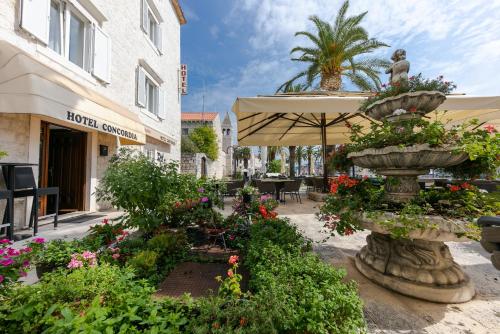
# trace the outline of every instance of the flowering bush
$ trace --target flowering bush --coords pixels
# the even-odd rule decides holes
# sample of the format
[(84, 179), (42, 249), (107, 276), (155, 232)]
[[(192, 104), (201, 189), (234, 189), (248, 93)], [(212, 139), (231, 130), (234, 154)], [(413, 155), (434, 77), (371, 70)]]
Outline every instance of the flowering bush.
[(439, 91), (445, 94), (451, 93), (457, 86), (452, 82), (444, 80), (443, 76), (439, 76), (435, 79), (424, 79), (420, 72), (418, 75), (409, 77), (408, 85), (403, 85), (399, 82), (394, 84), (392, 83), (382, 85), (382, 89), (364, 101), (360, 108), (361, 111), (365, 111), (369, 106), (375, 102), (391, 96), (395, 96), (404, 93), (420, 91)]
[(82, 252), (86, 249), (82, 241), (74, 240), (75, 241), (54, 240), (47, 243), (46, 242), (37, 253), (33, 260), (34, 264), (39, 268), (40, 275), (44, 272), (51, 271), (57, 268), (66, 268), (71, 259), (73, 254)]
[(233, 209), (235, 213), (241, 216), (246, 217), (251, 216), (256, 219), (263, 218), (274, 218), (278, 215), (274, 210), (278, 207), (279, 203), (270, 195), (263, 195), (257, 198), (256, 197), (257, 190), (252, 187), (245, 187), (246, 191), (252, 193), (249, 201), (245, 201), (244, 198), (245, 194), (241, 193), (237, 196), (233, 204)]
[(107, 246), (113, 243), (123, 241), (128, 234), (128, 232), (124, 230), (125, 228), (124, 224), (118, 223), (112, 224), (108, 219), (104, 219), (101, 224), (97, 224), (90, 227), (90, 230), (89, 234), (86, 238), (87, 241), (101, 246)]
[(25, 277), (30, 266), (32, 258), (40, 251), (45, 241), (43, 238), (34, 238), (27, 246), (18, 250), (12, 247), (12, 241), (5, 239), (0, 239), (0, 293), (4, 291), (5, 288), (16, 282), (21, 277)]
[(327, 159), (327, 162), (331, 171), (343, 172), (347, 172), (353, 165), (352, 160), (347, 157), (349, 152), (349, 145), (338, 145), (334, 151), (330, 153)]
[(323, 222), (325, 227), (334, 233), (335, 231), (341, 235), (351, 235), (354, 231), (362, 229), (359, 225), (358, 215), (360, 211), (373, 209), (375, 204), (380, 202), (383, 192), (383, 188), (374, 186), (368, 178), (358, 179), (351, 178), (347, 175), (342, 175), (331, 180), (330, 185), (330, 195), (326, 197), (325, 203), (317, 214), (318, 219)]
[(97, 261), (96, 254), (92, 252), (88, 251), (85, 251), (80, 254), (73, 254), (70, 261), (67, 266), (68, 269), (73, 269), (85, 267), (93, 267), (97, 265)]
[(238, 274), (237, 272), (239, 257), (236, 255), (234, 255), (229, 258), (228, 263), (232, 266), (227, 272), (227, 277), (223, 280), (221, 276), (217, 276), (215, 279), (221, 283), (218, 292), (219, 296), (226, 298), (240, 298), (242, 295), (240, 284), (242, 278), (241, 274)]

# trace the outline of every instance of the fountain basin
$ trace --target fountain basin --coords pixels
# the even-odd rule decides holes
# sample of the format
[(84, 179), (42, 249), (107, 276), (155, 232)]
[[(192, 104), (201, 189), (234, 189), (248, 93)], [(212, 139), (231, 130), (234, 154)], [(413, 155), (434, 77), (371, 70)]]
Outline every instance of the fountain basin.
[(373, 119), (380, 120), (392, 115), (395, 110), (402, 109), (407, 111), (414, 110), (414, 114), (424, 115), (434, 110), (446, 100), (446, 95), (438, 91), (416, 91), (418, 92), (403, 93), (395, 96), (391, 96), (375, 102), (369, 105), (364, 113)]

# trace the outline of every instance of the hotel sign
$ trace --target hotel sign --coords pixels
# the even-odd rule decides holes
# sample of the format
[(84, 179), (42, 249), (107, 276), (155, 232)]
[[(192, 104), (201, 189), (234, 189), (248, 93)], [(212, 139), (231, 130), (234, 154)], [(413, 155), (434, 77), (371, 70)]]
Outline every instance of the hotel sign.
[(66, 119), (71, 122), (84, 126), (102, 131), (111, 134), (130, 139), (137, 140), (137, 134), (133, 132), (129, 131), (113, 125), (108, 124), (104, 122), (98, 122), (98, 120), (87, 116), (83, 116), (75, 112), (67, 111)]
[(181, 64), (180, 73), (180, 89), (181, 95), (187, 95), (187, 65), (185, 64)]

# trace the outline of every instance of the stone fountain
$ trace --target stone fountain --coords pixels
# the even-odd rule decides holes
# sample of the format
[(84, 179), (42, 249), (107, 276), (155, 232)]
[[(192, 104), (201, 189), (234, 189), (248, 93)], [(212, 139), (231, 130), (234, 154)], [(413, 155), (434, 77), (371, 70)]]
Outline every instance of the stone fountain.
[[(457, 303), (469, 301), (475, 294), (473, 283), (454, 260), (445, 241), (468, 241), (463, 235), (465, 222), (438, 216), (422, 216), (418, 218), (426, 222), (425, 226), (432, 226), (411, 231), (407, 238), (393, 238), (390, 231), (379, 223), (388, 220), (395, 221), (396, 225), (404, 223), (402, 217), (392, 213), (387, 212), (377, 217), (363, 215), (360, 220), (363, 227), (372, 231), (367, 238), (367, 243), (356, 256), (355, 263), (358, 270), (371, 280), (387, 288), (403, 294), (435, 302), (448, 303)], [(430, 168), (441, 168), (456, 165), (467, 159), (467, 154), (456, 153), (453, 147), (431, 147), (427, 145), (415, 145), (407, 147), (390, 146), (379, 149), (369, 149), (349, 154), (355, 165), (374, 170), (379, 174), (387, 176), (391, 181), (386, 183), (385, 188), (388, 201), (403, 203), (415, 197), (420, 190), (417, 180), (418, 175), (428, 174)], [(434, 110), (445, 101), (446, 96), (438, 91), (417, 91), (386, 98), (369, 105), (365, 113), (375, 120), (386, 120), (392, 122), (401, 122), (413, 118), (419, 118)], [(388, 71), (391, 75), (391, 84), (408, 85), (409, 62), (405, 58), (405, 50), (396, 50), (392, 58), (394, 62)]]

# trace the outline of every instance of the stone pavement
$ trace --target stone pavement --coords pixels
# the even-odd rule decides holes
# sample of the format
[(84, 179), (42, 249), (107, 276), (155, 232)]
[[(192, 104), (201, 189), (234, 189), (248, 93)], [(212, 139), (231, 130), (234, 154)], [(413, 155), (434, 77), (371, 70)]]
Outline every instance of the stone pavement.
[[(315, 219), (314, 212), (318, 211), (317, 207), (318, 203), (303, 199), (303, 205), (287, 200), (286, 204), (280, 206), (277, 211), (282, 216), (287, 217), (308, 237), (314, 241), (314, 250), (327, 262), (338, 268), (345, 268), (347, 272), (347, 279), (357, 281), (360, 295), (364, 303), (364, 310), (369, 332), (378, 334), (385, 333), (440, 334), (444, 333), (465, 334), (479, 333), (500, 334), (500, 272), (493, 267), (489, 259), (490, 254), (486, 253), (478, 242), (455, 243), (451, 242), (447, 243), (456, 262), (462, 266), (475, 284), (477, 293), (473, 300), (462, 304), (440, 304), (428, 302), (405, 296), (388, 290), (373, 283), (362, 275), (354, 266), (354, 256), (366, 243), (365, 239), (369, 231), (358, 232), (353, 235), (345, 237), (331, 237), (325, 241), (328, 234), (321, 232), (322, 224)], [(227, 198), (224, 213), (229, 214), (232, 200)]]

